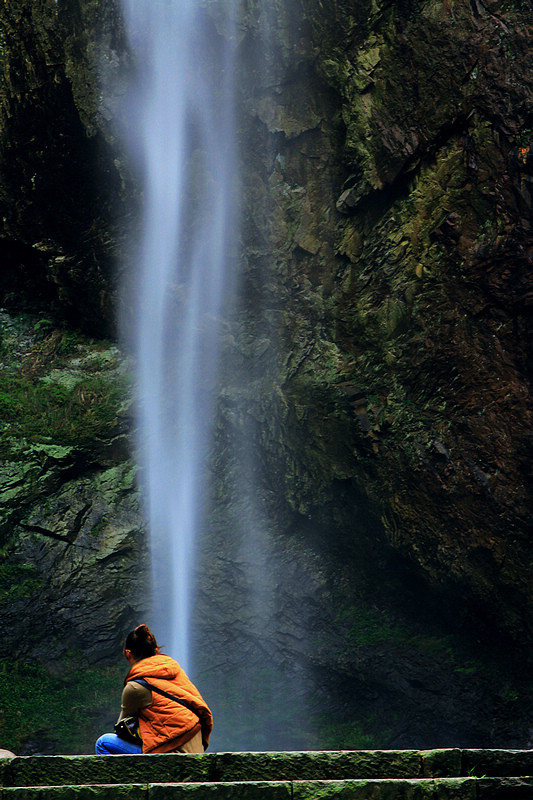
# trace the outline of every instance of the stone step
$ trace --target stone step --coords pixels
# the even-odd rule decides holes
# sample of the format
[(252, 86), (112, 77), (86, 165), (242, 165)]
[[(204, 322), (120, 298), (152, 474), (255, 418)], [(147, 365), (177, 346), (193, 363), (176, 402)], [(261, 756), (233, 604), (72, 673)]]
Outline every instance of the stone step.
[(246, 800), (265, 796), (269, 800), (306, 800), (313, 798), (344, 800), (385, 800), (434, 798), (438, 800), (482, 800), (533, 799), (533, 751), (444, 749), (420, 751), (378, 751), (219, 753), (199, 755), (97, 756), (24, 756), (0, 759), (0, 800), (44, 800), (52, 797), (81, 800), (109, 797), (129, 800), (174, 798), (192, 791), (200, 799), (217, 790), (217, 800), (238, 796)]
[[(214, 782), (241, 781), (318, 780), (360, 778), (403, 778), (468, 776), (462, 767), (463, 753), (458, 749), (428, 751), (369, 751), (208, 753), (200, 755), (100, 756), (26, 756), (0, 760), (0, 786), (21, 786), (79, 784)], [(470, 758), (472, 773), (478, 775), (489, 774), (485, 760), (480, 756)], [(533, 774), (533, 760), (530, 769), (514, 775)], [(479, 763), (481, 771), (475, 771)]]
[(7, 787), (0, 789), (0, 800), (180, 800), (212, 800), (216, 791), (216, 800), (525, 800), (533, 797), (533, 779), (529, 778), (469, 778), (372, 779), (336, 781), (273, 781), (181, 783), (113, 784)]
[(468, 749), (461, 752), (461, 775), (488, 776), (533, 776), (533, 750)]

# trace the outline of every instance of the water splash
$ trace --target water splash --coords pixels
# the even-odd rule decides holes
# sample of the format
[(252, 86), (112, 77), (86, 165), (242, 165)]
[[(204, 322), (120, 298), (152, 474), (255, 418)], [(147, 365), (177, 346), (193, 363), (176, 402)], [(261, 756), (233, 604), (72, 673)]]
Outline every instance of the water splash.
[(200, 0), (122, 0), (127, 32), (131, 45), (137, 77), (128, 110), (128, 140), (141, 170), (144, 196), (142, 232), (139, 250), (135, 313), (135, 346), (138, 368), (140, 458), (143, 467), (146, 514), (151, 536), (154, 627), (161, 643), (189, 670), (191, 666), (190, 626), (195, 564), (195, 542), (201, 526), (205, 487), (205, 462), (211, 426), (213, 388), (217, 378), (218, 318), (230, 294), (234, 242), (237, 236), (237, 213), (235, 201), (236, 159), (233, 111), (234, 101), (231, 37), (218, 36)]

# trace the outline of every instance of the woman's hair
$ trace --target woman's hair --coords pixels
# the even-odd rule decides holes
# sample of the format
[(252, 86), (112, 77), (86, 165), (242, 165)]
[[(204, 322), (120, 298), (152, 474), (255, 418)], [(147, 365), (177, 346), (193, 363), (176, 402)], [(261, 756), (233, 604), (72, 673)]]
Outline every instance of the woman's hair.
[(130, 650), (136, 660), (140, 660), (158, 654), (160, 650), (155, 637), (146, 624), (141, 624), (127, 635), (124, 647), (125, 650)]

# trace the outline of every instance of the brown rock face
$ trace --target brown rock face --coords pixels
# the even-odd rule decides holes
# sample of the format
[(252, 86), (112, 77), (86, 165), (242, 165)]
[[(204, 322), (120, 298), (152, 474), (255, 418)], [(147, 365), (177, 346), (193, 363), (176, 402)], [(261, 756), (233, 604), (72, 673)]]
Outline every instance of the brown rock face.
[[(531, 527), (531, 255), (530, 166), (532, 84), (527, 65), (531, 29), (519, 5), (406, 3), (384, 12), (363, 44), (346, 45), (333, 77), (330, 64), (323, 66), (342, 95), (346, 135), (344, 154), (353, 176), (337, 201), (337, 208), (347, 215), (338, 251), (344, 255), (346, 287), (335, 293), (334, 339), (355, 362), (344, 373), (366, 399), (358, 400), (372, 440), (372, 461), (384, 506), (384, 523), (389, 541), (421, 566), (432, 584), (455, 586), (465, 598), (497, 612), (495, 622), (520, 640), (531, 627), (528, 544)], [(357, 85), (355, 64), (372, 64), (366, 86)]]

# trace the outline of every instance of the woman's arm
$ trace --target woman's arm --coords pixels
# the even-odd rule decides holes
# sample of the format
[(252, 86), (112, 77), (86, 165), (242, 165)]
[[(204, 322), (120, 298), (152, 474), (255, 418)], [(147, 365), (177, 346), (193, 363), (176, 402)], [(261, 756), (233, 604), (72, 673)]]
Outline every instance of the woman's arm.
[(152, 703), (152, 694), (151, 690), (134, 681), (130, 681), (125, 686), (122, 694), (121, 707), (121, 711), (117, 721), (120, 721), (122, 718), (136, 714), (143, 708), (150, 706)]

